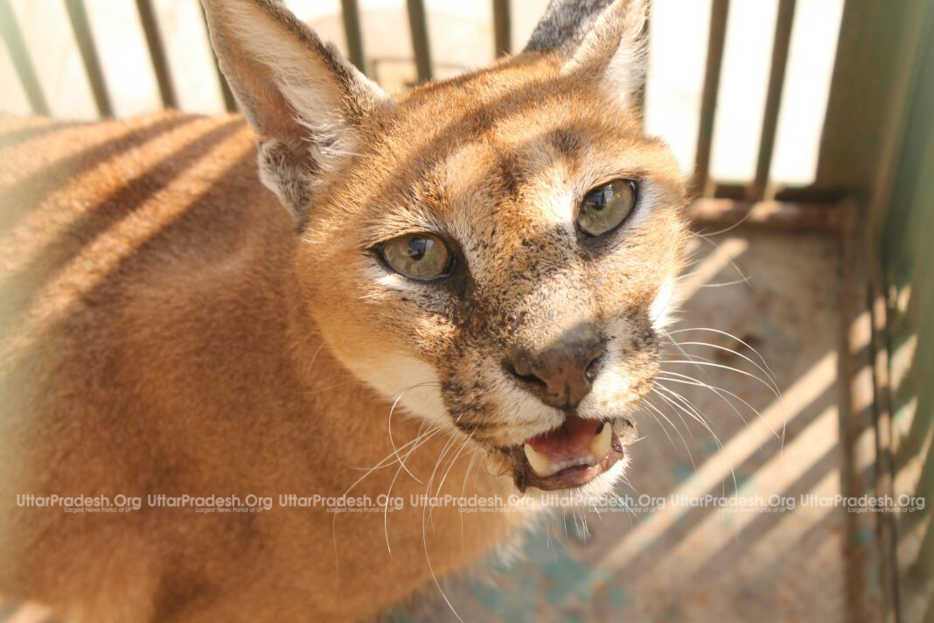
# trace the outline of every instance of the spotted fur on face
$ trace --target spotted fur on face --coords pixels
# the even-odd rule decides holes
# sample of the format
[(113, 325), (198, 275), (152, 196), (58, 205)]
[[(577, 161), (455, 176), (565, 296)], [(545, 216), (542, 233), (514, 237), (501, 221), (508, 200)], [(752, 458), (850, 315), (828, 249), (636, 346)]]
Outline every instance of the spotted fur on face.
[[(376, 122), (382, 132), (356, 160), (354, 167), (328, 190), (329, 201), (311, 216), (305, 235), (300, 269), (315, 318), (329, 344), (345, 364), (390, 399), (438, 426), (460, 429), (492, 454), (562, 424), (565, 411), (546, 405), (503, 369), (512, 348), (543, 349), (580, 325), (594, 325), (607, 348), (592, 390), (576, 408), (579, 417), (602, 419), (628, 416), (650, 387), (658, 366), (658, 330), (670, 303), (670, 283), (681, 265), (683, 185), (666, 145), (640, 136), (638, 123), (583, 80), (559, 77), (548, 59), (522, 62), (518, 59), (489, 72), (418, 90)], [(404, 234), (427, 232), (441, 237), (456, 255), (452, 276), (436, 282), (417, 283), (387, 269), (373, 250), (382, 242)], [(588, 239), (574, 224), (583, 195), (601, 182), (618, 178), (635, 180), (639, 192), (635, 210), (618, 230), (599, 240)]]

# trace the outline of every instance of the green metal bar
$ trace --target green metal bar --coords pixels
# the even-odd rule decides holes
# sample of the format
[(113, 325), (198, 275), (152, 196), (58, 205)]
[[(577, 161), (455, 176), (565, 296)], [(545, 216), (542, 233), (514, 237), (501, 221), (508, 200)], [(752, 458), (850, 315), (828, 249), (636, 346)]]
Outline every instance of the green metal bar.
[(510, 0), (493, 0), (494, 34), (494, 54), (497, 58), (505, 54), (511, 53), (511, 9)]
[(178, 104), (164, 47), (156, 17), (150, 0), (136, 0), (137, 10), (146, 40), (154, 72), (157, 82), (163, 106), (167, 108), (177, 108)]
[(708, 40), (708, 47), (701, 105), (700, 120), (695, 158), (694, 187), (700, 192), (704, 191), (708, 182), (714, 121), (717, 104), (729, 6), (729, 0), (714, 0), (712, 4)]
[(113, 109), (105, 81), (98, 54), (95, 46), (83, 0), (65, 0), (65, 4), (91, 89), (99, 114), (103, 117), (113, 117)]
[(432, 77), (432, 67), (424, 4), (423, 0), (407, 0), (407, 10), (412, 42), (416, 65), (418, 81), (420, 83), (430, 81)]
[(796, 4), (796, 0), (780, 0), (775, 30), (769, 79), (755, 175), (754, 180), (749, 190), (749, 199), (754, 200), (762, 199), (767, 185), (773, 156), (777, 126), (786, 71), (788, 54)]
[(341, 0), (342, 14), (345, 37), (350, 61), (362, 72), (366, 74), (365, 58), (360, 23), (360, 18), (357, 0)]
[(39, 82), (33, 65), (12, 9), (6, 0), (0, 0), (0, 31), (6, 43), (10, 56), (33, 112), (40, 115), (49, 115), (50, 111)]

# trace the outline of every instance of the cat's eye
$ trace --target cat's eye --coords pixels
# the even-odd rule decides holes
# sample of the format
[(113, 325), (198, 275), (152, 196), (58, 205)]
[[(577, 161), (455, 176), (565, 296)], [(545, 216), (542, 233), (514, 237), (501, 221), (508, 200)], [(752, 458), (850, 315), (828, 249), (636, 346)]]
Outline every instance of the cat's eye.
[(636, 199), (636, 184), (633, 180), (617, 179), (596, 187), (589, 191), (585, 196), (581, 204), (577, 218), (577, 226), (583, 232), (591, 236), (600, 236), (614, 230), (628, 217), (635, 207)]
[(382, 244), (379, 251), (386, 264), (394, 271), (408, 278), (421, 281), (428, 281), (446, 276), (450, 273), (453, 262), (453, 256), (442, 239), (432, 234), (421, 233), (405, 235), (388, 241)]

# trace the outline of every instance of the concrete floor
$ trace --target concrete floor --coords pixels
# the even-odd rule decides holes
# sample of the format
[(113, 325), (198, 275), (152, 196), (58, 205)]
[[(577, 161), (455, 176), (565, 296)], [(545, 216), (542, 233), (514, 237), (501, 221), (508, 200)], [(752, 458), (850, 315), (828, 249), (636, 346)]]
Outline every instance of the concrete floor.
[[(851, 517), (841, 506), (807, 507), (801, 503), (809, 493), (824, 501), (842, 491), (844, 457), (839, 445), (837, 347), (840, 335), (838, 241), (827, 236), (736, 231), (697, 242), (697, 261), (680, 283), (690, 297), (672, 334), (679, 342), (704, 342), (738, 351), (738, 355), (707, 346), (686, 343), (683, 350), (716, 366), (733, 366), (741, 372), (705, 365), (668, 363), (665, 368), (722, 388), (719, 393), (682, 383), (664, 382), (693, 405), (709, 424), (709, 432), (656, 394), (649, 399), (673, 423), (677, 431), (647, 409), (637, 420), (643, 439), (630, 449), (633, 461), (628, 484), (619, 486), (618, 495), (632, 498), (632, 511), (586, 512), (581, 518), (553, 517), (527, 536), (521, 558), (509, 564), (491, 560), (474, 574), (444, 582), (446, 595), (464, 621), (821, 621), (825, 623), (878, 618), (879, 587), (872, 570), (873, 531), (850, 523)], [(430, 589), (416, 607), (391, 614), (391, 621), (456, 621), (437, 591)], [(747, 505), (744, 509), (693, 505), (707, 495)], [(768, 366), (738, 340), (708, 331), (680, 331), (699, 327), (715, 328), (735, 335), (760, 352)], [(752, 375), (765, 376), (760, 367), (771, 372), (781, 392), (780, 398)], [(688, 360), (678, 348), (669, 347), (665, 360)], [(664, 508), (639, 497), (666, 498)], [(859, 585), (853, 605), (853, 577)]]

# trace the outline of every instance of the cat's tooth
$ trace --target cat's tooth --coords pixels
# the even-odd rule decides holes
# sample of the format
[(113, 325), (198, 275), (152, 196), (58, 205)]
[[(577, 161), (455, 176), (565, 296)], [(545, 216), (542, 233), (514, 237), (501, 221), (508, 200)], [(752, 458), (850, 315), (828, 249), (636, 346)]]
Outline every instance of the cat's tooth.
[(549, 458), (536, 450), (528, 444), (523, 445), (524, 452), (529, 464), (536, 475), (544, 477), (550, 474), (551, 468), (551, 462)]
[(608, 453), (611, 447), (612, 433), (612, 426), (604, 424), (599, 434), (595, 435), (590, 444), (589, 450), (597, 461), (602, 460)]

